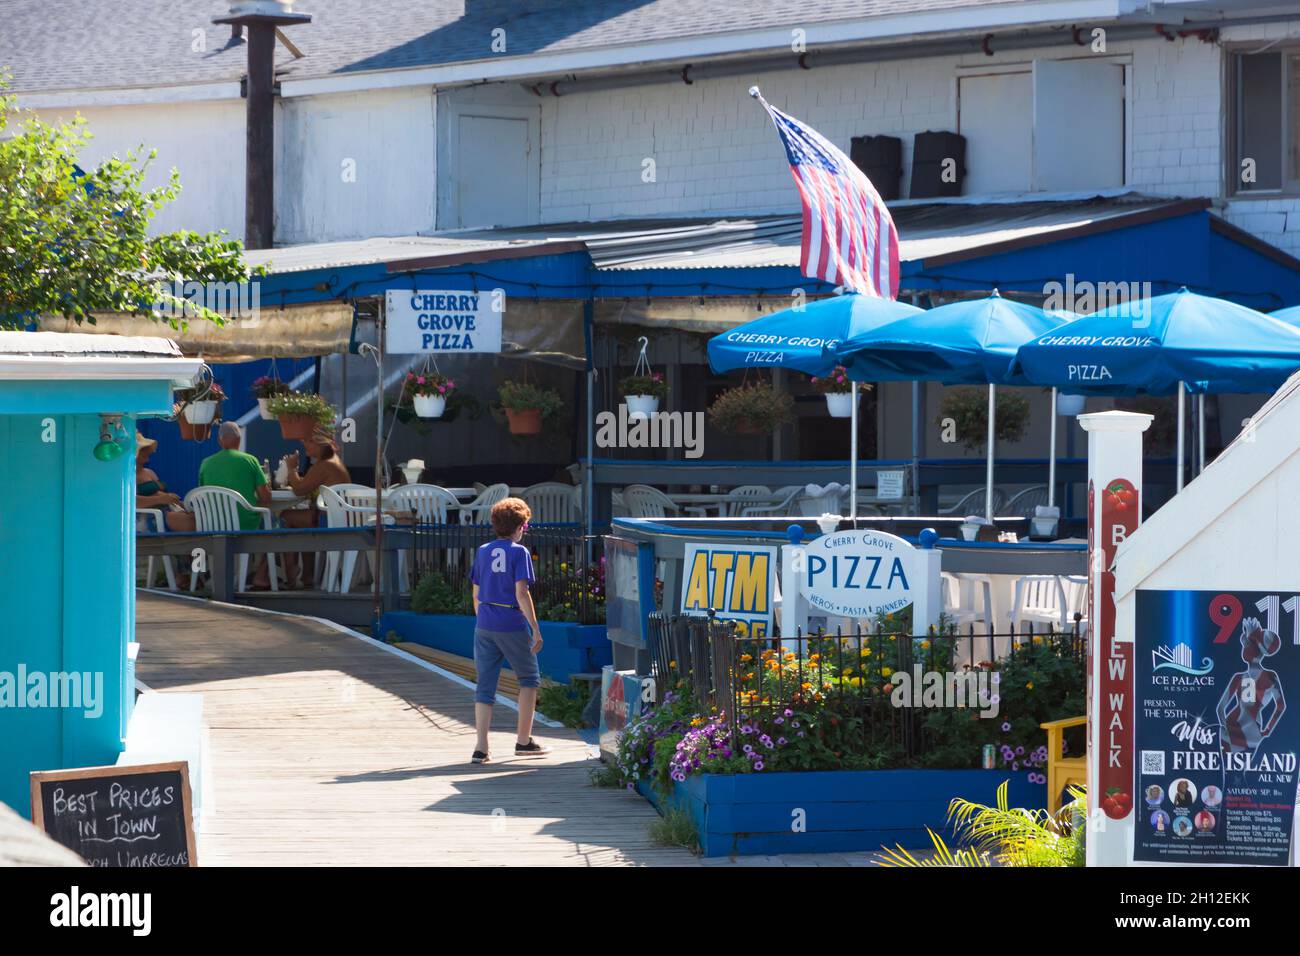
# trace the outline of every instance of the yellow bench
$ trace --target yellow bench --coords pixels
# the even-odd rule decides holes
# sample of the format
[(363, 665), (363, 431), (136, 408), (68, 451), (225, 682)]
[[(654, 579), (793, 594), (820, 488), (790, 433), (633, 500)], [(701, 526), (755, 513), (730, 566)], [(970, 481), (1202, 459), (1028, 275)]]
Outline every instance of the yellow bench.
[(1047, 799), (1049, 812), (1054, 813), (1061, 807), (1061, 793), (1067, 786), (1074, 785), (1081, 787), (1086, 786), (1086, 756), (1074, 757), (1062, 757), (1064, 731), (1069, 728), (1086, 724), (1086, 715), (1042, 723), (1040, 727), (1047, 731), (1048, 772), (1047, 777)]

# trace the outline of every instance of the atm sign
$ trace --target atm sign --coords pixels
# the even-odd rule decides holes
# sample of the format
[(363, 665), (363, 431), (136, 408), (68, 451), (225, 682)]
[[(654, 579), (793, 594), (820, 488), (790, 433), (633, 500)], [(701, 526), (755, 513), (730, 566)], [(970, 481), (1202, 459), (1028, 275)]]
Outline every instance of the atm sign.
[(764, 637), (771, 633), (773, 621), (773, 597), (777, 551), (772, 546), (747, 546), (739, 547), (689, 542), (685, 547), (681, 596), (681, 613), (686, 614), (705, 614), (712, 608), (718, 618), (740, 622), (743, 636)]

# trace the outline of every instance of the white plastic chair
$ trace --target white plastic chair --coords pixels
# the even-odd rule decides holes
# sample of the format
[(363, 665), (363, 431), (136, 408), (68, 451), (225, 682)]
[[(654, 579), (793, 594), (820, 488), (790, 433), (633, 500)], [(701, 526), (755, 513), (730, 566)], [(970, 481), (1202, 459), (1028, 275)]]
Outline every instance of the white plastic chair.
[(801, 516), (816, 517), (826, 513), (844, 514), (846, 510), (845, 498), (848, 488), (840, 483), (833, 482), (825, 486), (809, 484), (804, 487), (802, 494), (797, 497), (797, 505)]
[[(959, 629), (966, 628), (977, 623), (987, 626), (993, 624), (991, 592), (991, 580), (985, 575), (971, 575), (949, 572), (942, 572), (944, 613)], [(962, 603), (961, 596), (963, 582), (979, 587), (983, 605), (975, 605), (973, 592), (971, 604)]]
[[(985, 514), (985, 503), (986, 491), (983, 487), (970, 492), (961, 498), (956, 504), (949, 508), (939, 510), (939, 516), (965, 517)], [(1001, 489), (994, 487), (993, 492), (993, 514), (998, 515), (1003, 511), (1006, 501), (1005, 493)]]
[[(460, 513), (460, 524), (489, 524), (492, 507), (509, 496), (509, 486), (503, 482), (482, 488), (476, 498), (462, 507)], [(480, 488), (476, 482), (474, 488)]]
[[(151, 529), (147, 526), (151, 519), (155, 525), (154, 530), (161, 534), (167, 531), (164, 514), (161, 509), (147, 508), (137, 508), (137, 532), (149, 533)], [(167, 582), (168, 591), (178, 591), (173, 559), (170, 555), (162, 555), (161, 560)], [(150, 555), (147, 560), (146, 571), (146, 587), (153, 588), (154, 576), (155, 556)]]
[(676, 512), (681, 511), (680, 507), (661, 491), (648, 485), (635, 484), (624, 487), (622, 495), (624, 504), (631, 518), (666, 518), (669, 511)]
[(1061, 577), (1054, 575), (1028, 575), (1015, 580), (1011, 615), (1012, 631), (1019, 634), (1023, 623), (1030, 622), (1054, 625), (1063, 631), (1068, 628), (1069, 605)]
[(995, 513), (1005, 516), (1013, 516), (1031, 519), (1036, 515), (1035, 509), (1039, 506), (1046, 506), (1048, 502), (1048, 490), (1046, 484), (1028, 488), (1014, 495), (1004, 506), (997, 508)]
[(538, 523), (576, 523), (579, 518), (575, 486), (554, 482), (544, 482), (527, 487), (518, 496), (527, 503), (532, 513), (531, 521)]
[[(255, 506), (231, 489), (215, 486), (201, 486), (190, 491), (184, 498), (184, 507), (195, 515), (196, 531), (203, 533), (241, 532), (240, 507), (260, 515), (264, 530), (273, 530), (272, 512), (267, 508)], [(239, 554), (236, 563), (236, 591), (245, 591), (250, 554)], [(278, 591), (276, 562), (274, 553), (267, 553), (271, 591)], [(197, 590), (199, 574), (191, 573), (191, 592)]]
[[(374, 524), (375, 512), (373, 489), (368, 506), (349, 503), (336, 486), (321, 486), (317, 492), (317, 506), (326, 513), (327, 528), (366, 527)], [(341, 552), (333, 551), (327, 553), (322, 579), (325, 590), (346, 593), (352, 589), (356, 572), (358, 552), (354, 549)], [(392, 515), (384, 514), (384, 525), (396, 524)], [(370, 556), (367, 550), (366, 556), (369, 563)]]
[[(459, 499), (449, 490), (435, 485), (420, 483), (401, 486), (385, 494), (385, 504), (397, 511), (411, 512), (418, 524), (446, 525), (450, 523), (449, 516), (460, 508)], [(401, 551), (398, 557), (398, 578), (404, 589), (409, 587), (406, 551)], [(448, 560), (451, 561), (452, 549), (447, 549)]]
[(743, 515), (747, 507), (760, 503), (771, 498), (772, 492), (768, 486), (758, 485), (745, 485), (734, 488), (728, 492), (726, 499), (719, 508), (722, 517), (735, 517)]
[(773, 494), (773, 500), (763, 503), (745, 505), (739, 511), (739, 516), (744, 517), (773, 516), (778, 517), (790, 514), (795, 502), (804, 492), (805, 486), (788, 486), (776, 490)]

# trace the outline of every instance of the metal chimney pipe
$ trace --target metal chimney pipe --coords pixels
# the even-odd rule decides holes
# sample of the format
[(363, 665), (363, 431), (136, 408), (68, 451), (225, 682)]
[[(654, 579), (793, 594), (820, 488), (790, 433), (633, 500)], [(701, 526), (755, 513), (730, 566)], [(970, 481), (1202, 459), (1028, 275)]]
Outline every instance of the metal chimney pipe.
[(214, 23), (242, 27), (247, 38), (246, 123), (246, 183), (245, 246), (249, 249), (264, 249), (273, 247), (274, 219), (274, 106), (275, 90), (274, 57), (277, 27), (310, 22), (311, 15), (291, 13), (291, 3), (274, 0), (247, 0), (233, 4), (229, 16), (214, 19)]

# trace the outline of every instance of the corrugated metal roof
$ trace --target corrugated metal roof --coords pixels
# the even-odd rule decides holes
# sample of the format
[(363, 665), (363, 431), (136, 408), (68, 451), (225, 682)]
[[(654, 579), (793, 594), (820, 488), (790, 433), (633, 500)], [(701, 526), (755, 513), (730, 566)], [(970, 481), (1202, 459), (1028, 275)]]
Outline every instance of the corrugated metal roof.
[(10, 355), (28, 355), (54, 358), (58, 357), (117, 356), (179, 357), (182, 353), (175, 343), (166, 338), (151, 336), (127, 336), (83, 333), (0, 331), (0, 353)]
[[(714, 219), (620, 220), (445, 232), (424, 236), (381, 238), (286, 247), (247, 254), (251, 263), (268, 264), (274, 274), (383, 263), (393, 271), (434, 268), (469, 261), (540, 255), (585, 248), (597, 269), (615, 270), (797, 267), (802, 221), (796, 214)], [(1019, 242), (1050, 241), (1055, 233), (1122, 225), (1127, 218), (1172, 215), (1208, 204), (1202, 200), (1180, 200), (1120, 190), (1107, 192), (901, 201), (890, 206), (900, 233), (901, 259), (905, 262), (960, 256)]]

